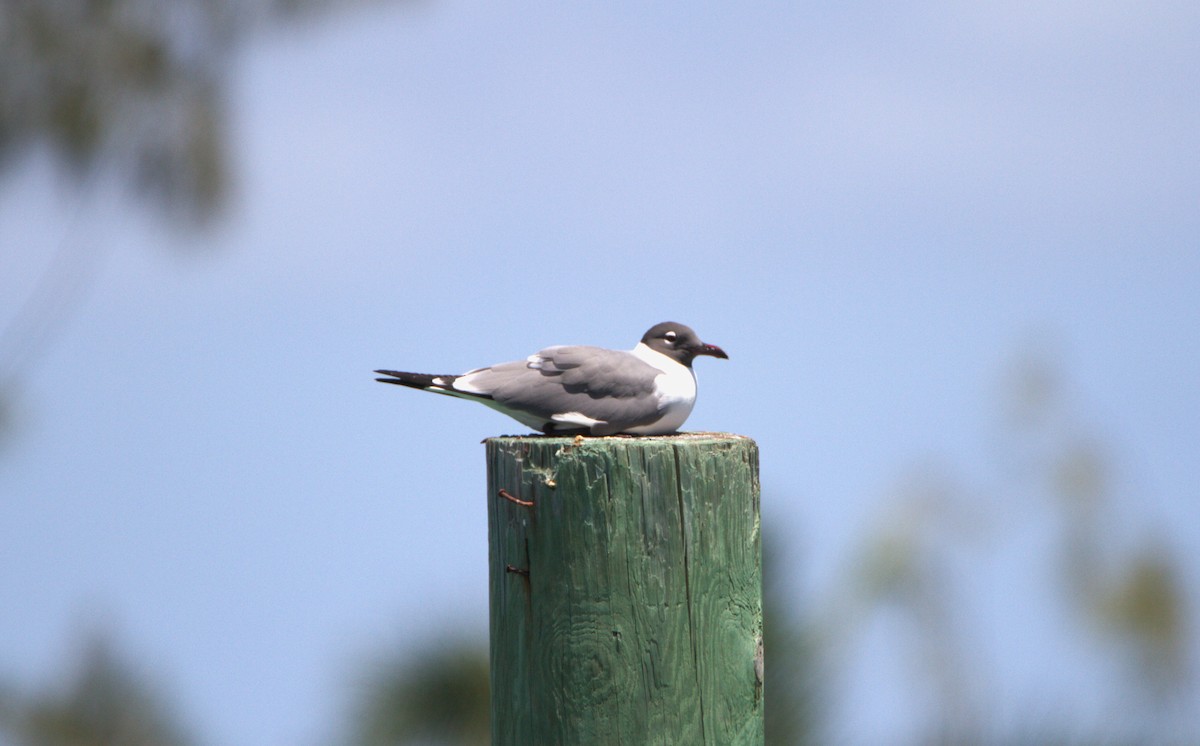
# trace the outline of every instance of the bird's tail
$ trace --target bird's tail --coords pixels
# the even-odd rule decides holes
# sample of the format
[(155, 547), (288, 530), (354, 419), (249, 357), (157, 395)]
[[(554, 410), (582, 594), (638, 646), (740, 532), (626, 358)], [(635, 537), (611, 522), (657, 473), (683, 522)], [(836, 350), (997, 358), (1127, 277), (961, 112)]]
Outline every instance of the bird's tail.
[(384, 370), (377, 370), (373, 372), (387, 377), (376, 378), (376, 381), (425, 390), (443, 392), (452, 391), (453, 384), (458, 375), (436, 375)]

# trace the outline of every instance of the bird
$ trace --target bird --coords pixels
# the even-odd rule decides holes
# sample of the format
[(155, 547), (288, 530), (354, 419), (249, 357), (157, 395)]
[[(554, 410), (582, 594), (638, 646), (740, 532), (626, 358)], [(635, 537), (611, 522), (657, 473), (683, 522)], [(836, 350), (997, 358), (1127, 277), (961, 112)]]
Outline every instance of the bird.
[(631, 351), (620, 351), (591, 346), (549, 346), (521, 360), (478, 368), (459, 375), (436, 375), (376, 369), (377, 381), (477, 401), (547, 435), (662, 435), (675, 433), (691, 413), (698, 393), (692, 363), (699, 356), (729, 359), (720, 347), (702, 342), (692, 328), (676, 322), (662, 322), (651, 327)]

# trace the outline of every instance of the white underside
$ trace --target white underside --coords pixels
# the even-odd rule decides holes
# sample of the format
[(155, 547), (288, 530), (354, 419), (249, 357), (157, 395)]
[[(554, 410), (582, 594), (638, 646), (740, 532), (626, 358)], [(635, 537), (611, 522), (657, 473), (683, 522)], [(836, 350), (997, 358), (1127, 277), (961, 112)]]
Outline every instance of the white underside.
[(642, 435), (655, 435), (672, 433), (682, 426), (692, 411), (697, 393), (697, 385), (694, 371), (671, 358), (652, 349), (640, 342), (632, 351), (634, 355), (661, 372), (655, 381), (659, 409), (663, 412), (663, 416), (653, 424), (627, 428), (623, 432)]

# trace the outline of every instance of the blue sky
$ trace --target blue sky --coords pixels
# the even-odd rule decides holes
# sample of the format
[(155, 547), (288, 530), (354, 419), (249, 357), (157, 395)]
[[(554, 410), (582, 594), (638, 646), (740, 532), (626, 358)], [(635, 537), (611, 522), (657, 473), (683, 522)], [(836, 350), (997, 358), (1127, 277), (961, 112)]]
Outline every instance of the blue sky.
[[(80, 634), (105, 626), (164, 683), (206, 742), (229, 745), (318, 743), (335, 730), (364, 658), (448, 628), (486, 635), (486, 542), (481, 438), (521, 429), (488, 409), (373, 384), (374, 367), (453, 373), (565, 342), (630, 348), (653, 322), (677, 319), (730, 352), (730, 361), (699, 361), (700, 399), (687, 428), (749, 434), (761, 445), (765, 515), (788, 539), (799, 591), (820, 597), (914, 463), (980, 463), (1003, 370), (1029, 343), (1048, 346), (1091, 426), (1117, 453), (1115, 471), (1141, 491), (1130, 524), (1161, 533), (1192, 557), (1200, 548), (1200, 386), (1200, 11), (1190, 3), (954, 3), (720, 6), (530, 5), (443, 2), (366, 8), (256, 39), (233, 60), (230, 112), (236, 198), (221, 225), (203, 237), (180, 236), (102, 182), (81, 198), (40, 153), (31, 153), (0, 179), (0, 311), (6, 320), (59, 244), (105, 256), (75, 315), (23, 379), (16, 432), (0, 457), (0, 597), (19, 600), (0, 619), (0, 673), (23, 681), (50, 681), (70, 664)], [(876, 743), (919, 728), (895, 663), (846, 685), (845, 701), (867, 703), (842, 735), (851, 743)], [(1068, 685), (1091, 672), (1062, 673), (1022, 646), (1016, 613), (987, 626), (1015, 655), (1000, 671), (1005, 691), (1039, 678)], [(1083, 693), (1074, 706), (1094, 716), (1108, 695)], [(891, 656), (886, 629), (869, 638), (867, 650)]]

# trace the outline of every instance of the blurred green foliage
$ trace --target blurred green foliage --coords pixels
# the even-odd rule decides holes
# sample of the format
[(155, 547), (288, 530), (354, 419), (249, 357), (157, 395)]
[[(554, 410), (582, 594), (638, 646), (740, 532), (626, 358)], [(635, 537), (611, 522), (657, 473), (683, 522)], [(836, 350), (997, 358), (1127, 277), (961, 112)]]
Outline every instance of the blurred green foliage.
[(28, 694), (9, 688), (0, 689), (0, 742), (18, 746), (185, 746), (191, 742), (156, 688), (124, 661), (105, 637), (97, 636), (86, 645), (75, 672), (62, 691), (52, 690)]
[[(470, 641), (438, 641), (433, 648), (421, 651), (399, 650), (371, 673), (351, 726), (350, 746), (482, 746), (490, 742), (490, 709), (487, 647)], [(816, 724), (820, 707), (817, 669), (811, 636), (787, 589), (793, 579), (774, 558), (780, 557), (785, 544), (769, 535), (764, 543), (764, 649), (768, 651), (765, 668), (766, 716), (766, 742), (768, 746), (801, 746), (818, 743)]]
[[(36, 153), (48, 153), (84, 195), (98, 175), (124, 184), (175, 226), (192, 229), (210, 226), (228, 200), (234, 171), (229, 158), (227, 99), (232, 60), (239, 44), (257, 30), (270, 25), (319, 15), (319, 11), (360, 3), (365, 0), (4, 0), (0, 2), (0, 174)], [(0, 438), (11, 431), (9, 418), (20, 372), (57, 332), (97, 266), (90, 258), (104, 246), (71, 247), (67, 238), (10, 319), (0, 319)]]
[[(1171, 707), (1187, 709), (1194, 688), (1188, 662), (1195, 660), (1191, 599), (1181, 579), (1181, 558), (1168, 543), (1129, 528), (1120, 508), (1138, 495), (1114, 487), (1115, 458), (1083, 424), (1051, 366), (1023, 360), (1013, 374), (997, 448), (1000, 478), (985, 476), (979, 464), (919, 468), (888, 496), (826, 598), (798, 599), (795, 589), (793, 547), (771, 530), (764, 537), (764, 599), (766, 743), (770, 746), (800, 746), (827, 742), (840, 725), (833, 721), (839, 686), (864, 628), (884, 610), (905, 620), (909, 634), (897, 638), (914, 666), (906, 684), (932, 693), (934, 705), (918, 744), (990, 744), (997, 746), (1200, 743), (1200, 734), (1170, 725)], [(1030, 521), (1056, 527), (1041, 563), (1075, 635), (1092, 635), (1099, 660), (1096, 669), (1122, 672), (1112, 684), (1119, 697), (1107, 727), (1077, 722), (1072, 711), (1030, 711), (1016, 723), (997, 720), (995, 705), (1013, 694), (978, 668), (975, 646), (986, 640), (961, 612), (973, 593), (1012, 590), (979, 588), (975, 565)], [(489, 690), (486, 648), (475, 640), (423, 640), (383, 654), (367, 668), (341, 742), (350, 746), (478, 746), (489, 741)], [(0, 687), (0, 744), (7, 735), (15, 746), (56, 746), (68, 744), (182, 744), (188, 741), (162, 701), (102, 642), (92, 645), (66, 691), (29, 694), (16, 687)], [(1058, 615), (1059, 609), (1025, 608), (1023, 614)]]
[(353, 734), (348, 741), (353, 746), (401, 746), (405, 744), (420, 744), (424, 746), (486, 746), (490, 741), (490, 704), (487, 644), (454, 640), (441, 642), (413, 656), (412, 651), (402, 650), (371, 672), (357, 716), (350, 727)]
[(228, 185), (223, 78), (232, 30), (229, 17), (236, 3), (181, 0), (168, 4), (123, 0), (10, 0), (0, 5), (0, 166), (40, 147), (50, 150), (78, 181), (99, 168), (115, 168), (154, 204), (203, 221), (213, 216), (226, 194)]
[[(1054, 744), (1195, 743), (1200, 733), (1180, 734), (1176, 714), (1188, 711), (1187, 699), (1195, 690), (1189, 666), (1197, 658), (1188, 593), (1181, 579), (1182, 556), (1158, 535), (1152, 518), (1136, 522), (1138, 495), (1128, 487), (1118, 490), (1114, 477), (1117, 461), (1088, 424), (1047, 355), (1036, 350), (1020, 356), (1006, 376), (999, 400), (1001, 415), (992, 443), (998, 468), (994, 472), (982, 463), (946, 464), (914, 470), (884, 501), (873, 527), (865, 531), (832, 597), (817, 605), (825, 665), (834, 671), (844, 667), (862, 629), (880, 611), (897, 612), (908, 628), (916, 664), (910, 681), (934, 693), (935, 711), (923, 743)], [(1003, 684), (989, 680), (973, 648), (987, 639), (972, 627), (963, 611), (973, 594), (1011, 595), (1011, 589), (979, 586), (980, 569), (1008, 544), (1033, 529), (1054, 528), (1047, 552), (1033, 556), (1061, 608), (1041, 607), (1020, 612), (1045, 617), (1064, 615), (1079, 636), (1090, 636), (1097, 670), (1119, 670), (1120, 678), (1109, 683), (1123, 704), (1108, 711), (1105, 725), (1074, 723), (1072, 713), (1034, 713), (1019, 723), (997, 722), (993, 705), (1004, 698)]]
[(228, 197), (232, 170), (229, 162), (226, 101), (231, 62), (238, 43), (262, 26), (349, 4), (349, 0), (19, 0), (0, 2), (0, 169), (41, 148), (51, 151), (74, 179), (82, 183), (95, 171), (110, 170), (133, 186), (144, 199), (188, 225), (202, 225), (213, 219)]
[(822, 713), (829, 704), (828, 693), (821, 683), (826, 672), (822, 669), (823, 659), (818, 653), (816, 636), (808, 617), (802, 611), (804, 607), (793, 591), (794, 575), (788, 571), (794, 558), (788, 556), (789, 547), (779, 531), (765, 531), (763, 538), (764, 690), (765, 746), (807, 746), (821, 743)]
[[(775, 534), (765, 536), (766, 737), (772, 746), (821, 742), (832, 692), (823, 684), (837, 670), (863, 622), (882, 607), (899, 610), (910, 622), (920, 667), (912, 675), (936, 691), (940, 710), (930, 743), (1068, 744), (1114, 742), (1108, 735), (1084, 736), (1068, 721), (1001, 729), (987, 720), (987, 691), (974, 696), (964, 640), (972, 638), (956, 611), (965, 592), (953, 580), (963, 575), (963, 550), (986, 533), (988, 503), (1020, 504), (1030, 494), (1056, 520), (1056, 554), (1046, 562), (1078, 627), (1097, 635), (1141, 697), (1127, 699), (1129, 709), (1148, 708), (1147, 731), (1134, 736), (1135, 742), (1158, 742), (1154, 714), (1190, 692), (1189, 661), (1195, 660), (1191, 604), (1181, 579), (1181, 559), (1170, 545), (1149, 534), (1127, 538), (1121, 508), (1138, 498), (1114, 487), (1115, 459), (1074, 410), (1056, 367), (1037, 354), (1022, 357), (1006, 378), (1001, 398), (1004, 425), (997, 439), (1003, 480), (981, 476), (975, 464), (920, 471), (885, 500), (875, 529), (866, 532), (833, 597), (802, 607), (789, 591), (788, 562), (774, 550)], [(204, 225), (217, 214), (230, 192), (226, 101), (230, 58), (239, 41), (265, 24), (348, 3), (343, 0), (3, 0), (0, 4), (0, 170), (39, 150), (48, 151), (81, 186), (96, 172), (112, 172), (158, 208), (189, 225)], [(180, 744), (188, 742), (160, 699), (100, 640), (91, 646), (66, 691), (30, 694), (17, 686), (0, 688), (0, 731), (22, 746), (72, 744)], [(411, 657), (405, 652), (373, 672), (348, 739), (357, 746), (415, 743), (483, 744), (488, 734), (486, 652), (466, 643)], [(11, 391), (0, 390), (0, 436), (12, 417)]]

